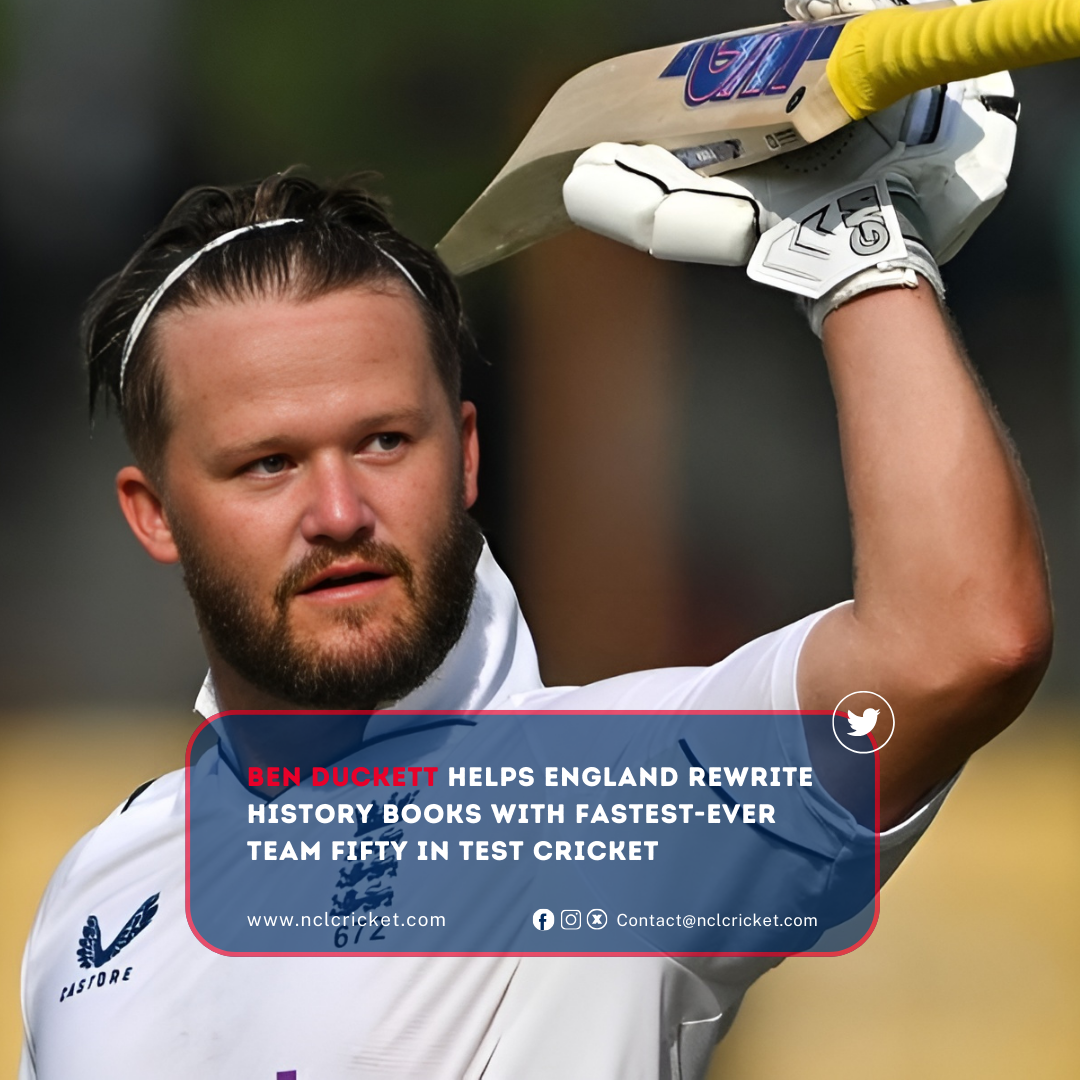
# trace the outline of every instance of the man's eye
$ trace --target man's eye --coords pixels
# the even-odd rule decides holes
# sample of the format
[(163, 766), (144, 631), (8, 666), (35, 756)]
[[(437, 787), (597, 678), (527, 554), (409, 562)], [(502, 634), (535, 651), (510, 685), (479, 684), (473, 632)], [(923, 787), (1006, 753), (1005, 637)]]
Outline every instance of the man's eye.
[(273, 475), (284, 471), (288, 463), (287, 458), (283, 455), (273, 455), (261, 459), (254, 463), (250, 467), (250, 471), (260, 474), (267, 475)]
[(404, 443), (404, 436), (399, 433), (381, 433), (373, 438), (368, 445), (371, 449), (382, 452), (390, 452), (399, 448)]

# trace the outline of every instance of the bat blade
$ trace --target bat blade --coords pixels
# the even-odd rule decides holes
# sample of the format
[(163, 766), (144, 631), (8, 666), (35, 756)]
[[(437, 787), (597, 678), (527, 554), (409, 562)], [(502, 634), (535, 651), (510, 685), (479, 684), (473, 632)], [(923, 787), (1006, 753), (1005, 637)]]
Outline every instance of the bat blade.
[(574, 76), (557, 91), (502, 170), (435, 248), (453, 272), (464, 275), (571, 227), (562, 202), (561, 187), (578, 155), (597, 142), (653, 143), (675, 152), (684, 162), (707, 176), (760, 161), (822, 138), (851, 120), (830, 89), (825, 66), (848, 16), (814, 23), (783, 23), (630, 54), (598, 64)]
[(1080, 4), (1075, 0), (931, 0), (911, 6), (900, 0), (900, 6), (810, 23), (784, 23), (620, 57), (581, 72), (558, 91), (499, 175), (436, 248), (453, 271), (466, 274), (568, 227), (560, 188), (577, 155), (598, 142), (656, 143), (706, 176), (741, 167), (801, 147), (924, 88), (1003, 70), (1080, 57)]

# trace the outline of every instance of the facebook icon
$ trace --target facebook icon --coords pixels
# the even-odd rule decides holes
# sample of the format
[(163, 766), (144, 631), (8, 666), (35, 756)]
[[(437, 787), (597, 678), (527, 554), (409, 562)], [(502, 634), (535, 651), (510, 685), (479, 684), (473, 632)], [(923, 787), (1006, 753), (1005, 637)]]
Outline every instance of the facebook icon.
[(533, 913), (532, 920), (534, 927), (538, 930), (545, 931), (551, 929), (554, 924), (554, 913), (549, 909), (540, 908)]

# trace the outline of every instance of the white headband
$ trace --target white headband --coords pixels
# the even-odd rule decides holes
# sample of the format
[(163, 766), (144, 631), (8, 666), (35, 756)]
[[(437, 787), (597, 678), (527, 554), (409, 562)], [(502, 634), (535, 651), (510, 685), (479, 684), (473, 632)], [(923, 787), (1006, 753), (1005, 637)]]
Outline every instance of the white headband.
[[(119, 376), (119, 396), (122, 400), (126, 369), (138, 339), (165, 292), (205, 254), (244, 234), (254, 231), (288, 224), (301, 223), (305, 219), (295, 218), (282, 218), (251, 224), (223, 233), (210, 241), (175, 267), (147, 299), (142, 306), (134, 319), (127, 335), (121, 357)], [(410, 283), (422, 300), (426, 300), (426, 296), (411, 273), (399, 260), (372, 241), (375, 250), (392, 263)]]

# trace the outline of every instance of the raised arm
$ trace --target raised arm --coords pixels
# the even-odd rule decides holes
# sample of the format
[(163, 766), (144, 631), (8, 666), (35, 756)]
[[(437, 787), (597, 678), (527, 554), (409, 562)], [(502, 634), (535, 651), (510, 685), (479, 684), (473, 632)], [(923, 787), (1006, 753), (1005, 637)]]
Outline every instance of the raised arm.
[(1042, 545), (1026, 482), (1004, 431), (930, 288), (923, 282), (919, 288), (871, 291), (834, 311), (824, 322), (823, 342), (837, 404), (854, 546), (854, 604), (831, 611), (811, 632), (799, 668), (799, 697), (804, 708), (832, 710), (841, 697), (860, 688), (886, 696), (896, 713), (896, 732), (881, 757), (881, 809), (883, 826), (897, 822), (933, 786), (950, 776), (970, 755), (1018, 716), (1037, 686), (1050, 655), (1051, 615)]
[[(806, 296), (811, 326), (821, 334), (838, 407), (854, 544), (854, 604), (833, 610), (814, 627), (799, 661), (799, 697), (803, 709), (832, 711), (845, 697), (863, 689), (885, 696), (895, 712), (895, 731), (880, 755), (882, 825), (896, 824), (931, 790), (1021, 712), (1037, 686), (1050, 653), (1051, 612), (1038, 527), (1022, 472), (997, 419), (941, 309), (938, 265), (958, 251), (1003, 195), (1014, 148), (1016, 107), (1008, 75), (997, 75), (923, 93), (849, 129), (824, 166), (816, 149), (800, 169), (798, 153), (716, 177), (697, 175), (661, 148), (600, 144), (580, 157), (564, 187), (565, 206), (574, 222), (667, 259), (748, 266), (751, 278)], [(811, 750), (842, 791), (846, 751), (814, 727)], [(857, 709), (879, 703), (855, 698), (844, 703)]]

